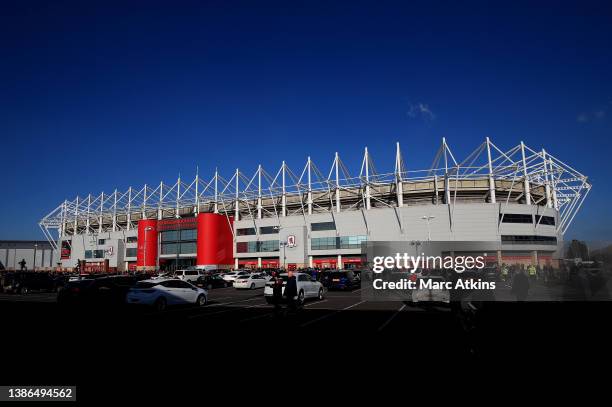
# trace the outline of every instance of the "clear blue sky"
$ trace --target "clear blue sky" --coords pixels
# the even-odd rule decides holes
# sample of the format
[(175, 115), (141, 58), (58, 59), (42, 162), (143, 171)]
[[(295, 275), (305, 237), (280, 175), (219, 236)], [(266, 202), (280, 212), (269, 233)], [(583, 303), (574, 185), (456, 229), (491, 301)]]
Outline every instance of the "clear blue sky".
[[(502, 147), (512, 147), (522, 139), (535, 148), (544, 148), (591, 177), (594, 188), (567, 237), (612, 239), (611, 137), (612, 121), (612, 10), (605, 3), (513, 2), (512, 6), (488, 8), (479, 3), (436, 2), (330, 1), (236, 2), (227, 0), (188, 2), (6, 1), (0, 10), (0, 151), (2, 167), (0, 189), (0, 239), (43, 238), (36, 222), (66, 198), (164, 181), (173, 182), (179, 173), (192, 177), (197, 164), (204, 179), (218, 166), (228, 177), (236, 166), (251, 174), (259, 162), (271, 172), (284, 160), (297, 169), (309, 153), (320, 167), (328, 169), (335, 151), (357, 172), (364, 145), (369, 147), (379, 171), (393, 168), (394, 141), (401, 141), (408, 168), (427, 168), (443, 135), (459, 156), (469, 153), (488, 135)], [(429, 113), (410, 114), (421, 103)]]

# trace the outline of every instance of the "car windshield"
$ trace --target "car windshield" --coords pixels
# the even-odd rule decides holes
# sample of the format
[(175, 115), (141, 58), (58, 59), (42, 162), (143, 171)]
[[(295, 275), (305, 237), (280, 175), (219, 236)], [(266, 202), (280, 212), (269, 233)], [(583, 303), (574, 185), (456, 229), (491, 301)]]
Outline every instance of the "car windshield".
[(138, 282), (137, 284), (136, 282), (135, 288), (150, 288), (155, 286), (159, 284), (160, 283), (154, 282)]

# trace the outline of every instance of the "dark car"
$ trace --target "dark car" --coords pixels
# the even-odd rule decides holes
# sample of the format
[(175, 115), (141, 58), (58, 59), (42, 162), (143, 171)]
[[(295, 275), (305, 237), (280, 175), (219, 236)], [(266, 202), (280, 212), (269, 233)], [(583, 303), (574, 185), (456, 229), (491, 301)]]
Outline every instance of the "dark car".
[(199, 277), (194, 284), (200, 288), (204, 288), (208, 290), (215, 288), (224, 288), (229, 286), (230, 284), (222, 278), (221, 274), (208, 274)]
[(354, 274), (352, 270), (341, 270), (339, 271), (326, 271), (322, 273), (321, 278), (321, 282), (323, 286), (331, 290), (337, 289), (340, 290), (351, 290), (361, 285), (359, 277)]
[(65, 280), (60, 276), (56, 276), (46, 272), (12, 272), (3, 275), (1, 284), (3, 292), (12, 293), (26, 294), (32, 291), (42, 291), (53, 292), (58, 291), (65, 285)]
[(141, 278), (127, 275), (129, 276), (115, 276), (101, 277), (93, 279), (84, 279), (67, 283), (63, 290), (59, 291), (57, 300), (60, 305), (73, 305), (97, 307), (115, 307), (120, 306), (126, 303), (126, 295), (130, 288), (135, 285)]

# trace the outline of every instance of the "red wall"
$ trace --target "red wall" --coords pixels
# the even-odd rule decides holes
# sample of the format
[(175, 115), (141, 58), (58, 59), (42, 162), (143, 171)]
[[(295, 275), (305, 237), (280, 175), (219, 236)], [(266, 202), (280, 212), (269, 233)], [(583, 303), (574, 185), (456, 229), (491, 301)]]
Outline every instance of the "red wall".
[(233, 237), (231, 229), (234, 220), (230, 216), (230, 222), (228, 222), (228, 218), (224, 215), (212, 213), (199, 213), (197, 220), (197, 265), (201, 266), (210, 265), (233, 265)]
[[(157, 219), (143, 219), (138, 222), (137, 258), (137, 267), (145, 266), (144, 256), (145, 254), (145, 248), (144, 237), (146, 232), (146, 267), (156, 267), (158, 251), (158, 240)], [(145, 228), (150, 227), (152, 228), (152, 230), (145, 232)]]

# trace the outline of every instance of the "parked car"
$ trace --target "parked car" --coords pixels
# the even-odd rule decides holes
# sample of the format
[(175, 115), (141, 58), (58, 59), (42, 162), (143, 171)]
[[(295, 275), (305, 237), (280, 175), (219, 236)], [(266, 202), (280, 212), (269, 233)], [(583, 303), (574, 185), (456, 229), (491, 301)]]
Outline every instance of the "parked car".
[(198, 278), (194, 284), (200, 288), (204, 288), (208, 290), (215, 288), (223, 288), (227, 287), (231, 284), (224, 280), (220, 274), (207, 274)]
[(32, 291), (40, 291), (55, 292), (59, 290), (65, 285), (66, 281), (62, 276), (58, 276), (45, 272), (11, 272), (3, 274), (1, 283), (3, 292), (12, 293), (27, 294)]
[(335, 289), (342, 290), (350, 290), (356, 288), (360, 286), (360, 278), (356, 276), (354, 272), (350, 270), (340, 270), (336, 271), (327, 271), (323, 273), (321, 277), (321, 281), (324, 287), (331, 290)]
[(229, 283), (233, 283), (235, 279), (242, 276), (246, 276), (252, 273), (243, 270), (241, 271), (233, 271), (222, 275), (222, 278)]
[(142, 280), (129, 290), (127, 297), (128, 304), (137, 304), (151, 306), (160, 311), (165, 310), (167, 306), (174, 305), (186, 305), (191, 304), (199, 306), (205, 306), (208, 302), (208, 294), (205, 289), (197, 287), (189, 282), (178, 279), (156, 280)]
[[(302, 304), (307, 299), (312, 298), (316, 298), (320, 300), (324, 299), (325, 291), (323, 286), (320, 282), (315, 280), (309, 275), (305, 273), (293, 273), (296, 279), (298, 295), (293, 299), (297, 299), (298, 303)], [(269, 282), (265, 284), (264, 293), (267, 303), (271, 304), (274, 303), (273, 296), (273, 282)], [(288, 273), (283, 273), (279, 275), (283, 282), (283, 286), (282, 290), (284, 295), (286, 283), (288, 279)]]
[(196, 282), (199, 277), (207, 275), (206, 271), (204, 270), (193, 268), (187, 268), (189, 269), (180, 270), (176, 270), (175, 273), (175, 277), (182, 280), (189, 282)]
[(139, 279), (137, 276), (124, 276), (119, 275), (112, 276), (84, 279), (68, 282), (63, 290), (58, 293), (57, 301), (61, 305), (74, 305), (105, 308), (110, 307), (115, 307), (124, 305), (126, 301), (126, 296), (130, 288), (136, 284)]
[(264, 273), (254, 273), (252, 274), (238, 277), (234, 280), (233, 285), (236, 289), (249, 289), (264, 288), (266, 284), (270, 279), (270, 277)]

